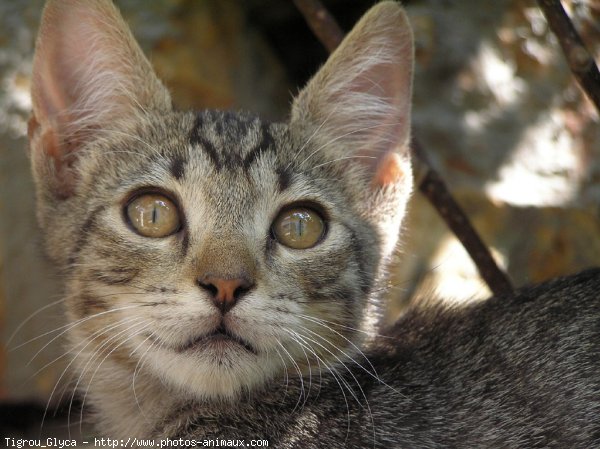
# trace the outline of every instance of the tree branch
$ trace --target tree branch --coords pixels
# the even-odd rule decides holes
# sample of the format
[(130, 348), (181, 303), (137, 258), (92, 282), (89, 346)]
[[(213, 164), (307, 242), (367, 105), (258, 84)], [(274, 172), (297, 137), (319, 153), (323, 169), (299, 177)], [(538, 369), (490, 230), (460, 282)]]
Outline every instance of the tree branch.
[(344, 38), (344, 33), (328, 10), (326, 10), (319, 0), (294, 0), (294, 3), (301, 12), (310, 28), (316, 36), (330, 53), (334, 51)]
[(481, 276), (495, 295), (512, 292), (513, 288), (511, 282), (506, 273), (498, 267), (489, 250), (482, 240), (466, 215), (448, 189), (440, 174), (425, 163), (426, 157), (418, 141), (414, 138), (412, 144), (413, 151), (422, 165), (426, 173), (419, 184), (419, 190), (430, 202), (467, 251), (477, 268)]
[(594, 104), (600, 115), (600, 73), (596, 64), (559, 0), (538, 0), (538, 4), (544, 15), (552, 31), (558, 39), (571, 71), (582, 89), (588, 97)]
[[(425, 174), (419, 185), (419, 189), (428, 199), (448, 226), (460, 241), (474, 262), (480, 274), (487, 284), (492, 292), (497, 295), (514, 291), (507, 275), (498, 267), (489, 250), (484, 244), (464, 212), (453, 198), (440, 175), (432, 169), (420, 144), (413, 138), (412, 148), (417, 163), (421, 165)], [(324, 7), (319, 0), (294, 0), (295, 5), (300, 11), (310, 27), (330, 53), (342, 42), (344, 34), (335, 20)]]

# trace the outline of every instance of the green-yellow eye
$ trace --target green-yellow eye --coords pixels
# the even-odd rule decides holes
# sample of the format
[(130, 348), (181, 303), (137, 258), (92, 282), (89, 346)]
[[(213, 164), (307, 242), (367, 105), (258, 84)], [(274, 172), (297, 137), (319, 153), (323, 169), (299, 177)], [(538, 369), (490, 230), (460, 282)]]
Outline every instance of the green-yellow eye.
[(302, 207), (287, 208), (279, 214), (275, 220), (272, 227), (273, 234), (278, 242), (288, 247), (295, 249), (306, 249), (315, 246), (321, 239), (325, 231), (325, 224), (323, 218), (313, 209)]
[(134, 230), (142, 236), (155, 238), (164, 237), (172, 234), (180, 228), (180, 220), (178, 211), (176, 205), (169, 199), (161, 194), (153, 193), (141, 194), (135, 198), (127, 205), (126, 212), (127, 217)]

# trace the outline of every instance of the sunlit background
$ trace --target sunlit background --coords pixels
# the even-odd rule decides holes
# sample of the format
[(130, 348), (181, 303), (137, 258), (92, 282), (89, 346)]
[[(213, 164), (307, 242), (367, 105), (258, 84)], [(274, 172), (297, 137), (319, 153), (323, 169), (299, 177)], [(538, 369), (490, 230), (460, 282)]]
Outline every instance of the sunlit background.
[[(534, 1), (414, 0), (405, 2), (415, 30), (417, 65), (414, 89), (414, 131), (499, 262), (517, 286), (600, 264), (600, 119), (574, 82), (558, 47)], [(160, 75), (173, 92), (176, 103), (183, 108), (247, 109), (273, 120), (285, 118), (292, 96), (327, 56), (290, 2), (275, 0), (117, 0), (125, 16)], [(65, 385), (69, 375), (60, 378), (68, 361), (62, 346), (60, 292), (48, 262), (44, 259), (34, 215), (33, 189), (26, 152), (26, 123), (30, 108), (29, 87), (33, 44), (43, 1), (0, 1), (0, 354), (0, 406), (45, 406), (52, 394), (51, 407), (60, 402), (61, 387), (52, 393), (58, 381)], [(411, 204), (390, 289), (390, 320), (397, 316), (408, 301), (435, 295), (456, 302), (485, 298), (489, 293), (469, 258), (427, 202), (417, 193)], [(600, 55), (600, 4), (591, 0), (563, 1), (593, 54)], [(324, 2), (347, 29), (374, 2), (333, 0)], [(3, 430), (8, 415), (0, 417), (0, 437)], [(29, 424), (25, 417), (18, 428), (25, 429)]]

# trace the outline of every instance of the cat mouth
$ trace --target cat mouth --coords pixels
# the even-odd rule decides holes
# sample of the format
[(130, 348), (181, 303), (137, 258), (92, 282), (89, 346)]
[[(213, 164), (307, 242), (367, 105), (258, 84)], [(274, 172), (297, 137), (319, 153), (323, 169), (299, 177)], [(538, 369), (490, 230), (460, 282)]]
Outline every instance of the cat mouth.
[(178, 352), (184, 352), (199, 349), (205, 349), (210, 346), (216, 346), (216, 348), (222, 350), (232, 346), (238, 346), (255, 355), (257, 355), (257, 350), (249, 343), (238, 336), (233, 334), (221, 324), (217, 329), (210, 333), (194, 338), (177, 349)]

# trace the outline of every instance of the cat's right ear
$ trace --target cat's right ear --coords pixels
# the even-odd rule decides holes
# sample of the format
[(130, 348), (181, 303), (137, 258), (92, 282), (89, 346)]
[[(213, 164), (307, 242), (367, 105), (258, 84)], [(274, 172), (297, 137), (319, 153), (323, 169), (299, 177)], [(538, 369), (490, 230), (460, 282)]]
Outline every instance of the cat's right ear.
[(79, 151), (95, 139), (124, 123), (145, 110), (171, 110), (170, 95), (156, 76), (120, 14), (110, 0), (49, 0), (44, 10), (35, 49), (31, 88), (33, 111), (29, 124), (30, 149), (35, 176), (42, 177), (56, 196), (68, 197), (73, 192), (76, 176), (73, 166)]
[(404, 190), (408, 193), (410, 180), (409, 143), (412, 82), (414, 58), (413, 37), (408, 19), (401, 6), (396, 1), (383, 1), (371, 8), (361, 19), (294, 101), (291, 119), (291, 129), (308, 141), (320, 139), (320, 151), (332, 161), (339, 161), (339, 166), (360, 168), (368, 176), (371, 186), (376, 187), (404, 184)]

